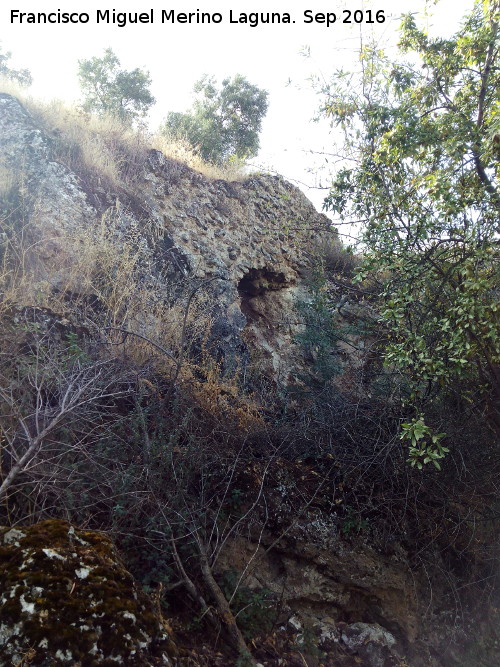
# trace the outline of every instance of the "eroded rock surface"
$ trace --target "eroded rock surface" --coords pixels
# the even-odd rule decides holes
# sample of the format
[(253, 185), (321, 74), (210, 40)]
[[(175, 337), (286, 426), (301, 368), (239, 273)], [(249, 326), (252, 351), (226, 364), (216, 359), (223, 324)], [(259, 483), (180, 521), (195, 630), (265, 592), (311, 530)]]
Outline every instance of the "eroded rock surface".
[(64, 283), (64, 274), (71, 271), (78, 245), (74, 240), (77, 232), (113, 222), (118, 248), (124, 240), (132, 241), (142, 267), (144, 287), (157, 289), (162, 280), (176, 281), (189, 278), (207, 284), (206, 300), (212, 311), (213, 333), (223, 357), (229, 365), (239, 364), (250, 347), (261, 370), (282, 380), (292, 372), (297, 351), (292, 342), (297, 328), (297, 316), (293, 304), (304, 288), (304, 275), (310, 262), (310, 241), (324, 235), (335, 240), (336, 234), (325, 216), (318, 213), (299, 189), (276, 176), (253, 176), (242, 182), (211, 180), (155, 150), (149, 151), (134, 187), (134, 193), (104, 191), (56, 160), (53, 142), (17, 100), (6, 94), (0, 94), (0, 143), (3, 169), (11, 170), (14, 195), (32, 239), (32, 249), (26, 257), (37, 277), (57, 289)]
[(324, 655), (325, 665), (343, 665), (360, 664), (366, 667), (391, 667), (400, 665), (409, 648), (419, 637), (418, 601), (407, 562), (397, 557), (384, 557), (365, 545), (351, 546), (338, 538), (321, 547), (305, 541), (285, 538), (268, 551), (273, 542), (272, 536), (264, 533), (259, 545), (239, 538), (230, 544), (217, 565), (221, 570), (233, 568), (240, 572), (246, 567), (251, 574), (246, 581), (249, 586), (257, 590), (267, 589), (278, 599), (283, 610), (287, 609), (291, 615), (287, 630), (297, 636), (296, 642), (305, 644), (308, 634)]
[(58, 272), (53, 270), (55, 257), (60, 267), (69, 266), (68, 247), (63, 242), (65, 235), (84, 226), (92, 224), (96, 217), (96, 210), (91, 205), (76, 176), (64, 165), (54, 159), (53, 142), (36, 124), (27, 110), (15, 98), (0, 92), (0, 133), (1, 167), (9, 174), (11, 189), (10, 195), (23, 223), (29, 222), (31, 237), (35, 246), (27, 255), (26, 259), (40, 278), (49, 276), (55, 285), (58, 279)]
[(62, 520), (49, 520), (30, 527), (0, 528), (0, 665), (30, 664), (35, 665), (100, 666), (118, 664), (142, 666), (171, 664), (170, 655), (174, 649), (168, 629), (156, 612), (151, 600), (141, 591), (121, 562), (109, 538), (101, 533), (77, 529)]

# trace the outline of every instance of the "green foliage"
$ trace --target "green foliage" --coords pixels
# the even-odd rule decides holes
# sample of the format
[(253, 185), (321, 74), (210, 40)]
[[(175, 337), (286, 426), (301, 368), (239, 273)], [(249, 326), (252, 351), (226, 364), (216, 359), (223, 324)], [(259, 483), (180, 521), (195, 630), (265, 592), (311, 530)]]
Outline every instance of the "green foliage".
[(358, 534), (368, 529), (369, 524), (368, 520), (361, 517), (350, 505), (344, 507), (346, 515), (341, 525), (341, 532), (346, 537), (354, 534)]
[(85, 100), (82, 106), (87, 111), (115, 116), (126, 122), (131, 122), (145, 116), (155, 100), (150, 91), (151, 80), (148, 73), (138, 68), (130, 71), (120, 69), (120, 61), (111, 48), (107, 48), (102, 58), (94, 57), (88, 60), (79, 61), (78, 77)]
[(309, 300), (298, 302), (297, 308), (304, 322), (304, 329), (297, 335), (297, 339), (311, 359), (314, 373), (320, 382), (324, 382), (339, 372), (339, 366), (334, 354), (339, 340), (339, 333), (334, 324), (331, 305), (324, 273), (320, 267), (316, 272), (309, 284)]
[(266, 589), (253, 589), (238, 583), (239, 577), (238, 573), (228, 569), (221, 576), (219, 584), (226, 598), (231, 601), (231, 607), (242, 633), (248, 638), (268, 633), (276, 620), (275, 602), (270, 591)]
[(9, 66), (9, 62), (12, 55), (10, 51), (3, 52), (0, 44), (0, 76), (7, 78), (23, 86), (30, 86), (32, 83), (32, 75), (28, 69), (24, 69), (16, 70)]
[[(325, 114), (343, 131), (346, 152), (351, 160), (336, 176), (324, 207), (339, 214), (341, 219), (362, 221), (363, 227), (364, 262), (356, 278), (360, 282), (370, 275), (378, 280), (380, 322), (386, 334), (385, 364), (405, 375), (411, 382), (411, 401), (418, 413), (433, 396), (458, 391), (473, 408), (479, 401), (493, 405), (500, 395), (497, 367), (500, 360), (498, 289), (498, 218), (500, 209), (498, 136), (500, 95), (500, 67), (498, 41), (499, 3), (478, 3), (458, 33), (450, 39), (430, 39), (410, 14), (402, 20), (400, 47), (403, 53), (411, 52), (411, 61), (392, 62), (372, 46), (361, 51), (361, 81), (343, 71), (326, 91)], [(445, 450), (425, 432), (413, 440), (420, 418), (403, 432), (403, 439), (411, 443), (411, 461), (437, 461)]]
[(187, 140), (201, 155), (207, 161), (220, 164), (231, 158), (242, 159), (255, 156), (259, 148), (259, 134), (262, 122), (268, 107), (267, 92), (249, 83), (245, 77), (237, 75), (231, 79), (224, 79), (219, 89), (214, 78), (204, 77), (195, 84), (194, 91), (198, 96), (191, 111), (184, 113), (172, 112), (168, 114), (163, 129), (164, 133)]
[(76, 362), (88, 363), (90, 359), (86, 351), (82, 347), (80, 338), (76, 332), (68, 332), (65, 337), (67, 360), (63, 360), (67, 363)]
[(409, 443), (409, 462), (418, 469), (422, 469), (423, 465), (432, 462), (435, 467), (439, 470), (441, 467), (439, 460), (443, 458), (449, 449), (443, 446), (440, 441), (445, 435), (445, 433), (435, 434), (425, 423), (422, 414), (418, 418), (414, 418), (410, 422), (402, 424), (402, 431), (400, 439)]
[(349, 344), (353, 336), (363, 336), (369, 333), (369, 321), (360, 320), (351, 322), (344, 321), (337, 315), (338, 296), (334, 291), (332, 299), (331, 287), (327, 275), (327, 267), (321, 262), (316, 267), (308, 285), (308, 299), (297, 302), (296, 307), (304, 323), (303, 329), (296, 337), (297, 342), (301, 345), (308, 356), (315, 377), (320, 387), (329, 382), (334, 375), (338, 375), (342, 371), (339, 362), (339, 342), (345, 341)]
[(296, 640), (292, 647), (293, 648), (301, 653), (305, 653), (309, 658), (321, 664), (321, 659), (327, 656), (318, 648), (318, 638), (317, 633), (311, 625), (310, 623), (305, 622), (302, 627), (302, 631), (297, 635)]

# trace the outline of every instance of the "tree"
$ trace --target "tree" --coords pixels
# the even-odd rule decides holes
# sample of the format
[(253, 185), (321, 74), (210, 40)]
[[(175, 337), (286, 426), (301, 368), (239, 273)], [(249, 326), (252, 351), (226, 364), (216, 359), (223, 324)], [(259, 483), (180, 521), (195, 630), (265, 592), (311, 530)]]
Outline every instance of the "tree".
[(94, 57), (88, 60), (80, 60), (78, 76), (85, 99), (83, 106), (85, 110), (102, 114), (110, 114), (128, 122), (131, 122), (145, 116), (155, 100), (149, 89), (151, 82), (149, 73), (137, 68), (130, 71), (120, 69), (120, 62), (118, 58), (110, 48), (106, 49), (102, 58)]
[(268, 93), (249, 83), (245, 77), (237, 75), (231, 79), (224, 79), (220, 90), (214, 78), (204, 77), (195, 84), (194, 91), (198, 96), (191, 111), (185, 113), (169, 112), (163, 130), (167, 134), (187, 139), (191, 145), (197, 149), (205, 160), (220, 164), (232, 156), (242, 159), (255, 156), (259, 149), (259, 134), (262, 122), (268, 107)]
[(30, 86), (32, 83), (32, 76), (28, 69), (23, 69), (19, 70), (13, 69), (8, 64), (12, 54), (10, 51), (2, 52), (2, 48), (0, 44), (0, 76), (1, 76), (16, 82), (22, 86)]
[(324, 206), (346, 221), (356, 220), (361, 224), (365, 258), (357, 279), (377, 277), (380, 320), (386, 334), (385, 363), (403, 374), (410, 387), (408, 400), (415, 410), (415, 417), (403, 426), (402, 438), (410, 443), (410, 461), (419, 467), (430, 460), (437, 466), (445, 451), (439, 439), (424, 422), (425, 406), (455, 391), (468, 408), (481, 408), (497, 429), (500, 423), (500, 343), (498, 295), (498, 223), (500, 208), (499, 177), (500, 73), (498, 25), (500, 11), (498, 0), (477, 4), (457, 34), (449, 39), (430, 39), (410, 14), (404, 18), (401, 29), (400, 50), (413, 55), (410, 61), (392, 63), (372, 46), (361, 52), (359, 81), (355, 75), (341, 72), (335, 82), (326, 89), (324, 112), (343, 132), (347, 161), (337, 174)]

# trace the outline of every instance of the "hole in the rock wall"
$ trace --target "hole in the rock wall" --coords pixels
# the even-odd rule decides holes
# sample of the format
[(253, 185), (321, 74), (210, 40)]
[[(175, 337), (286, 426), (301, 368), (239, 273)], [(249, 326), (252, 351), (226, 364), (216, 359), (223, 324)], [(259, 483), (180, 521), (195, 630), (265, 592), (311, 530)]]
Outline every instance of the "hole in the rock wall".
[(264, 293), (268, 291), (281, 289), (288, 286), (284, 274), (271, 271), (264, 269), (251, 269), (240, 279), (238, 286), (238, 290), (241, 296), (253, 297)]
[(270, 271), (267, 269), (250, 269), (241, 279), (238, 284), (238, 289), (241, 300), (241, 310), (248, 320), (260, 320), (264, 317), (260, 309), (256, 305), (255, 297), (260, 297), (270, 291), (274, 291), (282, 289), (288, 286), (284, 273)]

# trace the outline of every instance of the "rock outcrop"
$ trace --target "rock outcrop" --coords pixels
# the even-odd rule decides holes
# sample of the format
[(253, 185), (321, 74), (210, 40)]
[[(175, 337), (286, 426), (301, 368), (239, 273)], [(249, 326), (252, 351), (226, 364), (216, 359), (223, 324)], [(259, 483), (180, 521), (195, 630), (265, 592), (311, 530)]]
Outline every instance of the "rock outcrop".
[[(276, 176), (255, 175), (236, 182), (210, 179), (158, 151), (143, 148), (135, 163), (132, 183), (102, 183), (90, 167), (62, 159), (56, 139), (11, 95), (0, 94), (0, 257), (6, 256), (18, 237), (21, 260), (18, 277), (3, 276), (11, 292), (1, 313), (0, 344), (9, 350), (11, 391), (1, 412), (12, 422), (1, 450), (0, 481), (24, 448), (32, 422), (43, 433), (43, 419), (51, 414), (59, 376), (51, 366), (47, 388), (31, 378), (23, 415), (23, 382), (36, 365), (30, 357), (30, 340), (64, 349), (51, 363), (81, 362), (89, 356), (83, 343), (88, 337), (98, 350), (96, 358), (107, 354), (127, 369), (127, 392), (77, 426), (76, 457), (89, 427), (97, 432), (103, 424), (105, 461), (115, 463), (117, 453), (126, 443), (120, 468), (103, 466), (112, 502), (83, 520), (110, 527), (117, 496), (156, 500), (134, 516), (134, 531), (153, 507), (165, 522), (151, 522), (154, 539), (162, 534), (155, 556), (173, 551), (149, 581), (172, 581), (168, 594), (192, 600), (181, 605), (179, 653), (157, 603), (154, 604), (125, 568), (109, 538), (102, 532), (79, 529), (58, 518), (27, 527), (19, 525), (32, 510), (23, 489), (24, 512), (12, 519), (9, 503), (16, 505), (16, 489), (8, 489), (3, 522), (16, 522), (16, 528), (0, 528), (0, 665), (227, 665), (227, 653), (212, 656), (203, 636), (186, 648), (192, 637), (193, 609), (204, 618), (226, 592), (216, 588), (230, 574), (249, 594), (237, 613), (232, 607), (226, 616), (253, 609), (265, 590), (278, 612), (273, 622), (272, 647), (256, 634), (251, 650), (265, 667), (311, 664), (325, 667), (486, 667), (498, 661), (495, 634), (484, 632), (484, 656), (467, 662), (459, 654), (463, 647), (475, 654), (473, 623), (466, 627), (462, 618), (452, 638), (448, 632), (453, 612), (461, 603), (460, 590), (492, 577), (484, 558), (463, 575), (460, 566), (476, 534), (462, 527), (483, 520), (464, 495), (454, 524), (449, 521), (453, 503), (433, 504), (442, 492), (441, 486), (420, 509), (419, 486), (428, 488), (433, 480), (421, 475), (413, 496), (406, 494), (405, 479), (418, 471), (409, 471), (398, 448), (396, 414), (377, 419), (380, 403), (370, 397), (370, 378), (360, 372), (367, 363), (365, 328), (325, 348), (347, 360), (340, 383), (329, 375), (318, 394), (303, 390), (302, 377), (316, 378), (312, 367), (316, 350), (311, 344), (310, 359), (297, 346), (297, 333), (305, 328), (296, 305), (309, 297), (306, 286), (316, 248), (331, 247), (339, 241), (327, 218), (316, 212), (300, 190)], [(341, 294), (344, 282), (322, 297), (327, 320), (334, 313), (348, 325), (367, 312), (363, 299)], [(192, 295), (200, 299), (210, 325), (184, 343), (185, 325)], [(62, 493), (37, 509), (38, 516), (72, 516)], [(228, 380), (244, 378), (245, 390), (261, 389), (259, 404), (239, 395)], [(57, 456), (66, 465), (65, 448), (75, 434), (53, 433)], [(120, 356), (124, 342), (136, 334), (148, 351)], [(426, 558), (419, 570), (411, 557), (422, 552), (414, 526), (426, 537)], [(172, 314), (176, 348), (163, 342), (164, 324)], [(48, 454), (35, 450), (18, 488), (28, 485), (37, 458)], [(376, 530), (388, 508), (393, 522), (386, 530)], [(184, 378), (179, 370), (189, 353), (194, 360)], [(150, 348), (162, 350), (164, 366), (152, 360)], [(131, 293), (137, 292), (135, 308), (120, 308)], [(57, 295), (60, 311), (38, 295)], [(110, 312), (102, 294), (111, 291), (115, 312)], [(88, 252), (88, 276), (82, 270), (81, 255)], [(219, 641), (224, 622), (210, 626)], [(34, 489), (52, 489), (53, 476)], [(61, 489), (67, 483), (65, 466), (60, 468)], [(212, 619), (224, 620), (227, 604)], [(218, 542), (208, 563), (210, 540)], [(24, 369), (16, 352), (25, 348)], [(213, 599), (199, 599), (204, 586)], [(407, 506), (412, 506), (412, 523), (406, 521)], [(364, 417), (357, 430), (346, 427)], [(462, 607), (464, 618), (475, 605)], [(105, 421), (116, 415), (116, 428)]]
[[(271, 535), (263, 533), (260, 544), (244, 539), (237, 539), (229, 544), (218, 565), (222, 569), (250, 570), (251, 574), (246, 580), (248, 586), (257, 590), (264, 589), (272, 593), (289, 616), (285, 629), (296, 638), (294, 642), (307, 648), (307, 641), (321, 652), (323, 665), (337, 667), (359, 664), (369, 667), (399, 667), (412, 653), (411, 647), (418, 638), (420, 628), (416, 590), (404, 555), (385, 557), (364, 545), (350, 545), (339, 539), (323, 540), (322, 546), (288, 536), (276, 545)], [(418, 652), (423, 653), (423, 647), (419, 645)]]
[(144, 284), (157, 286), (163, 280), (193, 279), (206, 284), (207, 299), (211, 304), (213, 322), (212, 333), (228, 365), (240, 363), (249, 347), (258, 357), (262, 370), (283, 380), (293, 368), (293, 336), (297, 328), (293, 303), (300, 291), (309, 262), (310, 242), (322, 236), (336, 239), (327, 217), (316, 212), (313, 206), (296, 187), (275, 176), (253, 176), (241, 182), (211, 180), (155, 150), (148, 151), (133, 190), (140, 193), (140, 199), (122, 190), (115, 193), (104, 192), (98, 187), (91, 189), (84, 178), (56, 160), (52, 138), (45, 133), (17, 100), (6, 94), (0, 94), (0, 139), (3, 167), (11, 172), (23, 218), (28, 224), (32, 244), (26, 258), (39, 280), (56, 289), (63, 283), (64, 273), (69, 272), (79, 251), (75, 234), (83, 229), (97, 228), (112, 217), (118, 244), (131, 239), (144, 271)]
[(61, 520), (48, 520), (28, 528), (0, 528), (0, 665), (26, 664), (60, 666), (127, 664), (141, 666), (170, 665), (174, 646), (168, 629), (149, 598), (141, 591), (121, 562), (109, 538), (97, 532), (77, 529)]

